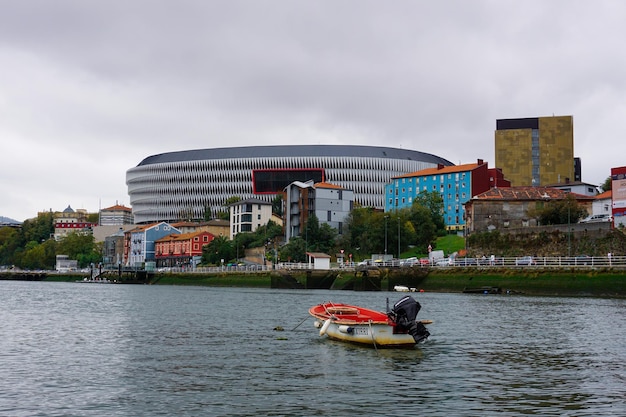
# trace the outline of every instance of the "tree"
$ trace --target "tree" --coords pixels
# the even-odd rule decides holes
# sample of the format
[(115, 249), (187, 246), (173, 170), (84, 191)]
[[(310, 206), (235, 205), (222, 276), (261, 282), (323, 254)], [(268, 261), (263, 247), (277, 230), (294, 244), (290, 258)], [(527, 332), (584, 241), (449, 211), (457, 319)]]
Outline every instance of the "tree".
[(278, 194), (272, 201), (272, 211), (279, 216), (283, 216), (283, 198), (282, 194)]
[(319, 233), (320, 226), (319, 221), (316, 215), (311, 214), (306, 221), (305, 226), (304, 238), (305, 238), (307, 246), (307, 251), (311, 248), (315, 248)]
[(413, 204), (411, 208), (410, 219), (415, 231), (415, 238), (414, 245), (423, 248), (425, 253), (428, 245), (433, 245), (437, 237), (438, 229), (433, 219), (432, 212), (425, 206)]
[(15, 263), (14, 259), (14, 255), (18, 248), (18, 239), (19, 235), (18, 230), (11, 227), (2, 227), (0, 230), (0, 265), (10, 265)]
[(552, 225), (576, 223), (588, 213), (581, 205), (580, 207), (573, 195), (569, 194), (565, 199), (548, 201), (541, 207), (528, 211), (529, 216), (537, 218), (541, 225)]
[(413, 202), (413, 206), (418, 205), (427, 209), (430, 213), (432, 220), (437, 232), (445, 232), (446, 228), (445, 225), (445, 220), (443, 215), (444, 211), (444, 206), (443, 199), (440, 193), (435, 191), (421, 191), (416, 197)]
[(612, 179), (609, 175), (609, 177), (607, 177), (603, 184), (602, 183), (601, 187), (604, 192), (608, 191), (612, 189)]
[(305, 240), (300, 237), (295, 237), (290, 239), (290, 241), (280, 249), (280, 258), (282, 261), (293, 262), (306, 262), (306, 244)]
[(202, 263), (209, 264), (220, 265), (223, 259), (226, 263), (227, 262), (233, 259), (235, 255), (235, 250), (234, 246), (230, 240), (224, 236), (218, 236), (207, 245), (203, 246)]
[(77, 259), (79, 267), (85, 267), (92, 263), (99, 263), (101, 259), (101, 255), (96, 246), (94, 236), (91, 234), (79, 233), (69, 233), (60, 240), (57, 245), (57, 253), (67, 255), (71, 259)]
[(330, 253), (336, 244), (337, 230), (333, 228), (327, 223), (322, 223), (319, 227), (317, 235), (315, 240), (313, 243), (313, 248), (317, 251), (325, 253)]
[(203, 220), (206, 221), (212, 220), (213, 216), (212, 214), (211, 207), (207, 205), (207, 206), (204, 207), (203, 216)]
[(24, 221), (21, 228), (18, 246), (25, 247), (26, 243), (30, 241), (41, 242), (50, 238), (54, 233), (54, 225), (53, 214), (49, 211), (44, 213), (40, 213), (37, 218)]

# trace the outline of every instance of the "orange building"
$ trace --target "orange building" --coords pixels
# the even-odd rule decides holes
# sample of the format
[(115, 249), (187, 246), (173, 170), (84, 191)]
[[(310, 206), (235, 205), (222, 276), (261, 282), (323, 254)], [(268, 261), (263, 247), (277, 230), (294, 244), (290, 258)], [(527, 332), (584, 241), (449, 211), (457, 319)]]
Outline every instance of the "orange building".
[(159, 239), (155, 241), (155, 257), (158, 267), (178, 266), (191, 264), (193, 257), (202, 255), (203, 246), (208, 245), (216, 236), (206, 231), (195, 232), (180, 234), (171, 234)]

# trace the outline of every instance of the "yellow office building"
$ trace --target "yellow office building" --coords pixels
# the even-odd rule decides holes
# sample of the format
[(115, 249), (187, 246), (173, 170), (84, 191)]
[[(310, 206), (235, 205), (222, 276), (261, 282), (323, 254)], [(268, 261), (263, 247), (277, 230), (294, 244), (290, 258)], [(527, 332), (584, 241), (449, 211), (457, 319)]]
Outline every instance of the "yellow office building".
[(498, 119), (495, 134), (495, 166), (502, 169), (505, 178), (511, 182), (511, 186), (539, 186), (574, 181), (580, 174), (576, 175), (573, 146), (573, 116), (553, 116), (548, 117), (513, 119)]

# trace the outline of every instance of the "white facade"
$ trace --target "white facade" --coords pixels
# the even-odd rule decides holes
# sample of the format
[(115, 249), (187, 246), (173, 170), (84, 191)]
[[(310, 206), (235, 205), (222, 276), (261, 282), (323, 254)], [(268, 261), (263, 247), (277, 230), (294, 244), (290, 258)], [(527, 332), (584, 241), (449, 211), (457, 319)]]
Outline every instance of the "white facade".
[(594, 196), (598, 195), (598, 190), (596, 185), (586, 183), (582, 182), (567, 182), (563, 183), (547, 185), (547, 187), (555, 188), (567, 192), (571, 192), (577, 194), (588, 196)]
[(256, 231), (259, 227), (268, 223), (272, 216), (272, 204), (259, 199), (247, 199), (230, 205), (230, 237), (231, 241), (237, 233), (246, 233)]
[(589, 215), (612, 215), (612, 196), (610, 191), (598, 195), (592, 203), (592, 213)]
[(270, 202), (277, 194), (255, 194), (253, 187), (253, 170), (281, 170), (318, 169), (324, 172), (324, 180), (354, 191), (355, 200), (365, 207), (384, 208), (384, 187), (392, 177), (428, 168), (435, 167), (439, 164), (454, 165), (448, 161), (435, 155), (412, 150), (383, 147), (348, 145), (283, 145), (279, 146), (259, 146), (194, 150), (160, 154), (147, 157), (136, 166), (127, 171), (126, 180), (135, 222), (141, 224), (157, 221), (177, 221), (183, 212), (186, 219), (203, 219), (208, 208), (215, 214), (221, 210), (224, 201), (235, 195), (243, 199), (257, 198)]

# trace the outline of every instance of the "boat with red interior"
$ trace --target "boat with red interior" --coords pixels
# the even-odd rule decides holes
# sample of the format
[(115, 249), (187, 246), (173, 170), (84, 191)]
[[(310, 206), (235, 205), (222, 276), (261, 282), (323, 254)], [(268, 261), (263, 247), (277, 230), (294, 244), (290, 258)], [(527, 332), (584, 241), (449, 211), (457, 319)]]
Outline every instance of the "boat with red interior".
[(315, 318), (315, 327), (319, 329), (320, 337), (325, 335), (329, 338), (359, 344), (372, 345), (376, 347), (412, 347), (428, 338), (430, 334), (424, 325), (432, 322), (428, 320), (416, 320), (416, 316), (421, 308), (420, 304), (410, 296), (405, 296), (394, 304), (393, 308), (386, 313), (362, 307), (340, 303), (327, 302), (311, 307), (308, 312)]

